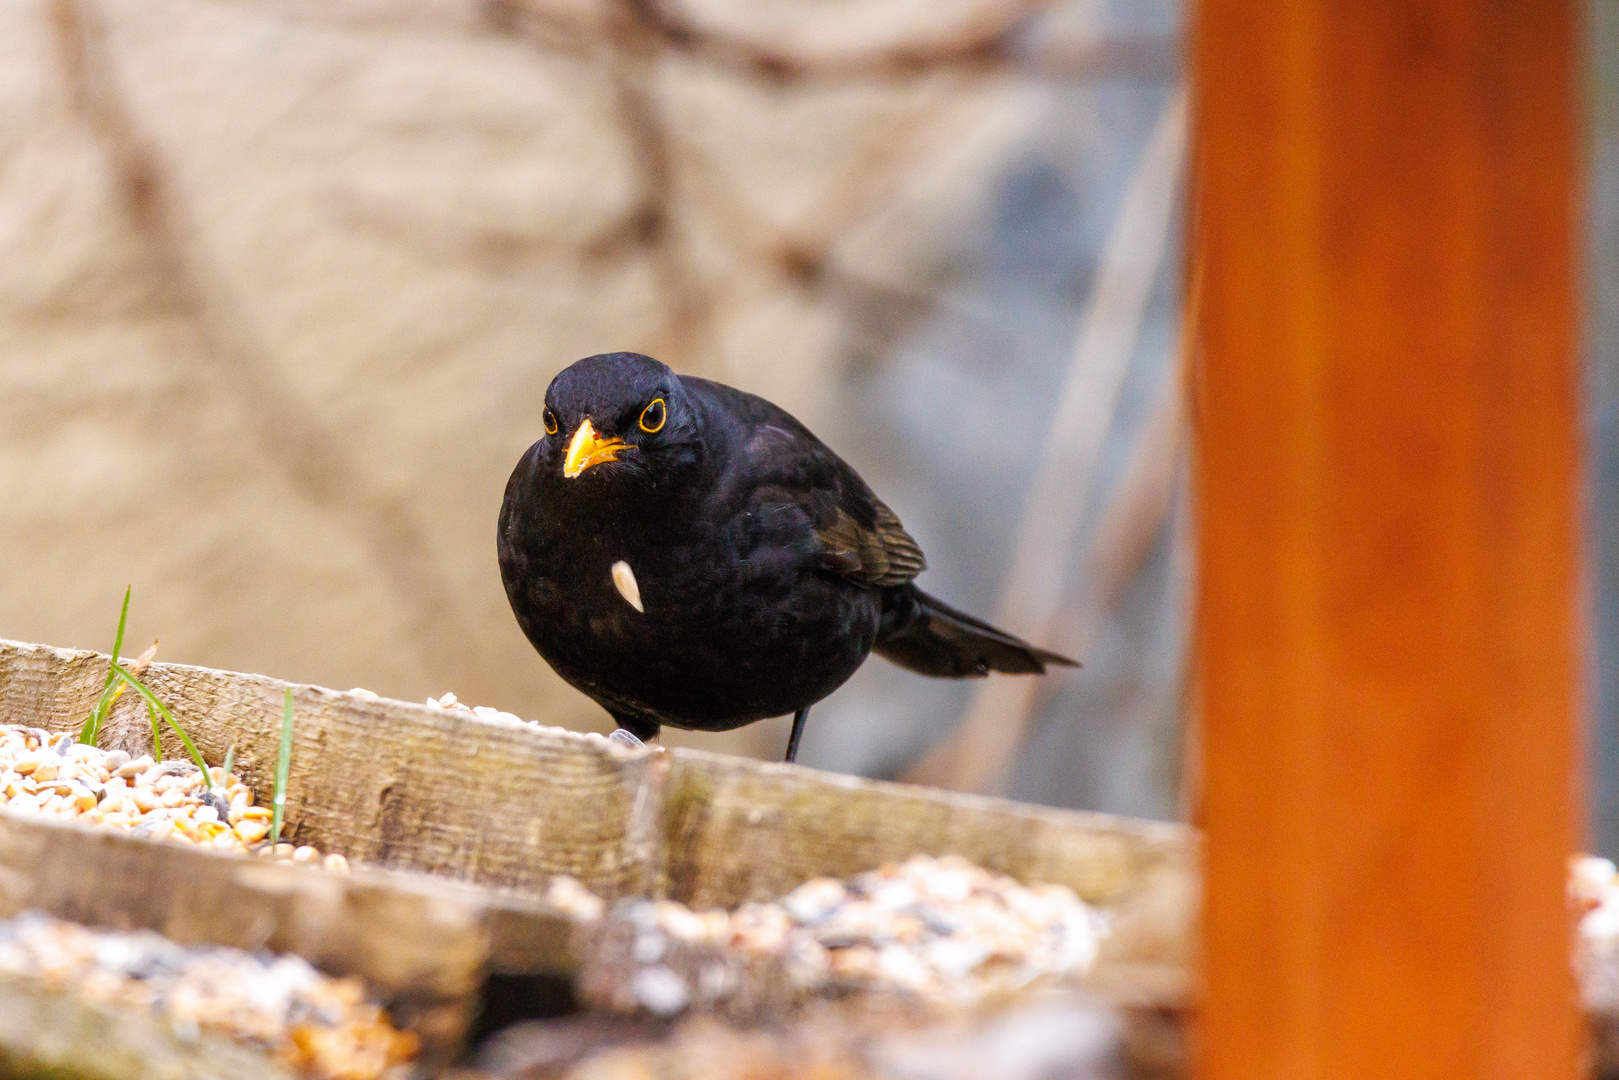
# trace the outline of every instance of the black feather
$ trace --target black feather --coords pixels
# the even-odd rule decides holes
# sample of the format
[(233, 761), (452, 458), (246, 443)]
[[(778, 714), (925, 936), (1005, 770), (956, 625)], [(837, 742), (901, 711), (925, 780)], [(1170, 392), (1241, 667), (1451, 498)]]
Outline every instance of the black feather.
[(1078, 666), (1076, 661), (1033, 645), (951, 607), (911, 585), (885, 591), (875, 651), (903, 668), (929, 676), (962, 678), (983, 677), (992, 671), (1010, 674), (1044, 674), (1047, 665)]

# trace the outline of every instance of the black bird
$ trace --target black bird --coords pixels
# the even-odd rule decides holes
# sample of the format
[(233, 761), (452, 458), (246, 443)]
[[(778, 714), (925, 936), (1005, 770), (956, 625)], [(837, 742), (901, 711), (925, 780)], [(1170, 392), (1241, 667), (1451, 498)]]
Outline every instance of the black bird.
[(523, 455), (507, 485), (499, 521), (498, 552), (505, 589), (519, 624), (538, 652), (563, 678), (601, 704), (625, 730), (646, 741), (664, 725), (708, 731), (729, 730), (763, 718), (795, 713), (786, 759), (794, 761), (808, 709), (847, 680), (873, 650), (904, 668), (930, 676), (981, 677), (992, 671), (1027, 675), (1075, 662), (1025, 642), (924, 594), (911, 581), (926, 565), (919, 546), (856, 472), (787, 412), (756, 396), (704, 379), (680, 376), (649, 356), (621, 352), (586, 357), (558, 374), (545, 393), (544, 436)]

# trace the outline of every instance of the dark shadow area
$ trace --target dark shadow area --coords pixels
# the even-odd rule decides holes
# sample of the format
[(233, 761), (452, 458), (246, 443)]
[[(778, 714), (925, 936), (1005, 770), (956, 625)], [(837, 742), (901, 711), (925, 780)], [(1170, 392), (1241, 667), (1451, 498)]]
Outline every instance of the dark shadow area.
[(486, 978), (481, 990), (477, 1016), (467, 1038), (468, 1054), (474, 1054), (491, 1035), (524, 1021), (553, 1019), (577, 1013), (580, 1009), (571, 980), (565, 977), (544, 975), (497, 975)]

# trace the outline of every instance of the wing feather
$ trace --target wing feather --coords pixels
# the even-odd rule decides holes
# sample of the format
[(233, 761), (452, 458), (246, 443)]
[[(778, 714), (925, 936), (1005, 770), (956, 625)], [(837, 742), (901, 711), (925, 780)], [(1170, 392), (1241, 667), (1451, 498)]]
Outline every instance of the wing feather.
[(739, 452), (750, 468), (732, 472), (732, 485), (723, 490), (717, 502), (724, 504), (733, 499), (794, 505), (805, 513), (819, 549), (814, 556), (821, 567), (865, 586), (889, 587), (906, 584), (924, 570), (927, 563), (919, 546), (902, 525), (897, 515), (874, 494), (859, 474), (790, 414), (759, 397), (699, 378), (683, 377), (683, 384), (706, 401), (738, 434)]
[(856, 520), (845, 506), (837, 505), (832, 523), (816, 531), (816, 535), (822, 545), (821, 558), (827, 568), (862, 584), (884, 587), (902, 585), (912, 580), (925, 568), (926, 562), (918, 544), (905, 530), (894, 512), (868, 491), (875, 514), (875, 524), (869, 528)]

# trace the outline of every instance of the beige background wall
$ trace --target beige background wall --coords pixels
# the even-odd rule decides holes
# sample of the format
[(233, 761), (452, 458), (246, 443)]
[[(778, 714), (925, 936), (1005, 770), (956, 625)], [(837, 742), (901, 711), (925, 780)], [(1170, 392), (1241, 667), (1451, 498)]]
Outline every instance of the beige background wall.
[[(683, 39), (633, 5), (415, 0), (4, 0), (0, 19), (0, 636), (107, 649), (125, 583), (134, 584), (129, 652), (160, 636), (163, 657), (417, 699), (447, 691), (551, 723), (601, 727), (606, 717), (554, 677), (523, 640), (507, 608), (494, 557), (493, 527), (508, 470), (536, 434), (543, 387), (566, 362), (594, 351), (635, 348), (777, 399), (860, 465), (897, 505), (923, 506), (892, 436), (850, 419), (851, 377), (888, 363), (906, 335), (931, 322), (990, 213), (1007, 166), (1077, 115), (1043, 74), (972, 51), (1051, 5), (901, 0), (755, 4), (713, 0), (682, 9), (700, 33)], [(1101, 2), (1056, 7), (1019, 38), (1072, 83), (1107, 61)], [(700, 744), (777, 754), (782, 731), (763, 726)], [(993, 600), (997, 566), (977, 592)]]

